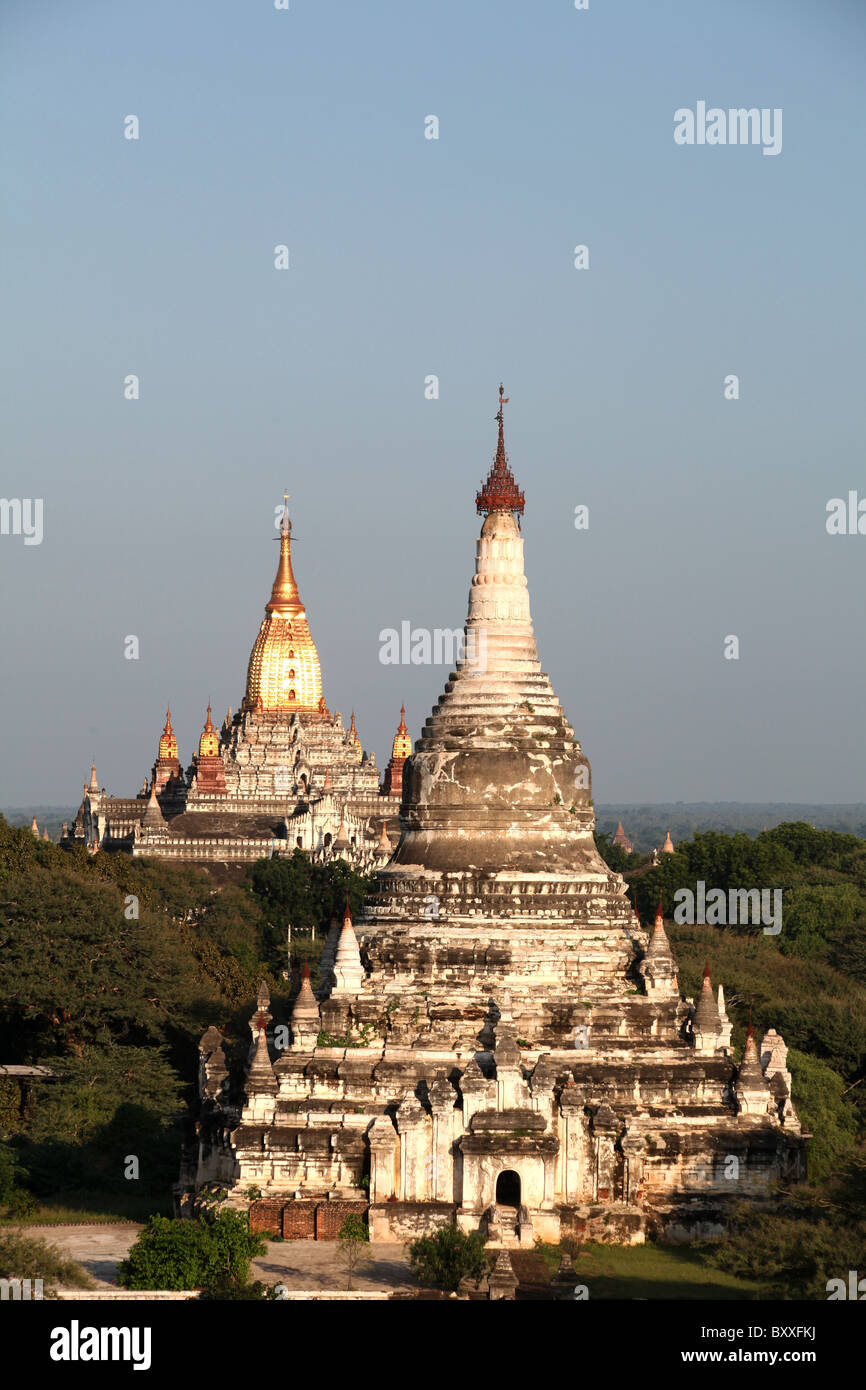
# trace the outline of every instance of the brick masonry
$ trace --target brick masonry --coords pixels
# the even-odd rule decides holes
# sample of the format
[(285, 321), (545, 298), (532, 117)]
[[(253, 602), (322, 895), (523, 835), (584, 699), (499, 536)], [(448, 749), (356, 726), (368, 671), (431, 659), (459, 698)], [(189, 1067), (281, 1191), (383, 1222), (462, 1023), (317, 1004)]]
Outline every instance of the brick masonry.
[(326, 1202), (298, 1201), (286, 1204), (281, 1200), (260, 1200), (250, 1206), (250, 1227), (252, 1231), (271, 1236), (280, 1235), (286, 1240), (303, 1240), (336, 1241), (346, 1216), (353, 1213), (366, 1215), (369, 1203), (362, 1201), (330, 1201)]

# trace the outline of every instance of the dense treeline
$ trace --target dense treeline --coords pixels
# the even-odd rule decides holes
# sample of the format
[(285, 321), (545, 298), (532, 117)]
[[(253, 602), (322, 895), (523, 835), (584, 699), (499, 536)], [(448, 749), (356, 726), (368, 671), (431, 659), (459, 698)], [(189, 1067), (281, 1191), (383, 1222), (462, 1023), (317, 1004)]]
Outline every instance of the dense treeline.
[[(653, 803), (596, 803), (597, 826), (601, 833), (612, 835), (620, 820), (638, 852), (650, 852), (653, 847), (661, 847), (669, 830), (675, 843), (682, 839), (690, 839), (699, 831), (716, 831), (727, 836), (744, 833), (752, 837), (769, 828), (801, 821), (816, 827), (866, 837), (866, 803), (821, 804), (817, 803), (741, 803), (737, 802)], [(31, 813), (27, 811), (27, 824)]]
[[(53, 1080), (32, 1082), (0, 1077), (0, 1206), (13, 1197), (19, 1211), (27, 1210), (28, 1196), (46, 1198), (62, 1190), (67, 1201), (93, 1202), (95, 1192), (119, 1210), (164, 1209), (178, 1163), (179, 1128), (197, 1069), (196, 1042), (208, 1024), (216, 1024), (235, 1048), (228, 1056), (238, 1070), (248, 1045), (248, 1021), (260, 979), (267, 979), (277, 1009), (284, 1010), (293, 986), (292, 966), (316, 929), (320, 944), (333, 913), (349, 901), (357, 909), (365, 884), (342, 863), (330, 875), (301, 856), (258, 864), (245, 885), (216, 887), (209, 875), (192, 867), (76, 849), (70, 853), (0, 819), (0, 1063), (49, 1067)], [(296, 948), (294, 961), (287, 958), (286, 936), (291, 921)], [(130, 1155), (139, 1159), (138, 1178), (128, 1177)]]
[[(824, 1298), (848, 1270), (861, 1268), (866, 1237), (866, 842), (853, 834), (816, 829), (803, 821), (781, 824), (752, 838), (742, 833), (699, 832), (653, 863), (651, 857), (625, 853), (606, 835), (598, 835), (599, 848), (611, 867), (624, 874), (643, 921), (649, 925), (661, 898), (668, 933), (678, 960), (680, 989), (696, 996), (705, 962), (710, 962), (715, 984), (723, 983), (737, 1049), (742, 1048), (750, 1010), (758, 1036), (774, 1026), (788, 1042), (793, 1100), (804, 1129), (813, 1135), (809, 1150), (809, 1185), (780, 1195), (770, 1210), (744, 1206), (728, 1238), (714, 1247), (710, 1257), (728, 1272), (756, 1279), (770, 1298)], [(687, 902), (679, 890), (686, 889), (697, 898), (699, 881), (709, 890), (755, 890), (781, 891), (780, 930), (765, 934), (763, 922), (706, 925), (675, 921), (675, 908)]]

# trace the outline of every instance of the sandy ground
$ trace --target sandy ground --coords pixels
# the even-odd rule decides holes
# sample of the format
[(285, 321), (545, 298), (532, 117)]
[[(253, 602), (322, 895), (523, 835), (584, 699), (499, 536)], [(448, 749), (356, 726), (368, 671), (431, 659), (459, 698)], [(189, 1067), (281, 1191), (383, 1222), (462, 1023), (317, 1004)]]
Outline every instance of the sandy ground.
[[(269, 1241), (267, 1254), (253, 1262), (251, 1277), (269, 1283), (281, 1283), (293, 1290), (340, 1290), (346, 1288), (346, 1272), (339, 1260), (337, 1242), (296, 1241), (277, 1243)], [(132, 1222), (90, 1226), (27, 1226), (26, 1234), (42, 1238), (61, 1249), (66, 1255), (81, 1264), (101, 1287), (115, 1284), (117, 1264), (127, 1255), (140, 1227)], [(379, 1243), (369, 1247), (371, 1261), (354, 1271), (352, 1283), (355, 1289), (390, 1291), (418, 1287), (409, 1270), (407, 1249), (404, 1245)]]

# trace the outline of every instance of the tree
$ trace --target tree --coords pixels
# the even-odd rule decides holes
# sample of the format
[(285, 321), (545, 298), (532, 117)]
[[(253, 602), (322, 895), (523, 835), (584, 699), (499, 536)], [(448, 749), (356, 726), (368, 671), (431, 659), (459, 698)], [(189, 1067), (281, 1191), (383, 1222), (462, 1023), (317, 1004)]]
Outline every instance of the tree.
[(729, 1237), (707, 1248), (711, 1258), (719, 1267), (738, 1276), (754, 1279), (762, 1284), (762, 1296), (787, 1299), (827, 1299), (828, 1281), (846, 1275), (849, 1269), (862, 1269), (862, 1257), (866, 1244), (866, 1154), (853, 1155), (819, 1187), (787, 1193), (772, 1211), (743, 1204), (737, 1213)]
[(285, 968), (286, 930), (289, 923), (295, 932), (310, 933), (314, 927), (323, 937), (334, 915), (342, 919), (347, 897), (352, 914), (359, 912), (370, 881), (343, 861), (336, 860), (323, 864), (313, 864), (308, 856), (297, 848), (291, 857), (279, 856), (258, 861), (248, 871), (248, 889), (260, 909), (266, 924), (264, 932), (268, 963), (273, 970)]
[(479, 1232), (465, 1233), (454, 1225), (441, 1228), (432, 1235), (419, 1238), (409, 1246), (410, 1266), (422, 1285), (455, 1292), (464, 1277), (478, 1280), (487, 1272), (488, 1263), (483, 1236)]
[(852, 1156), (859, 1128), (859, 1119), (855, 1106), (847, 1095), (845, 1082), (831, 1067), (813, 1057), (792, 1048), (788, 1055), (788, 1063), (792, 1076), (792, 1096), (797, 1113), (805, 1130), (813, 1134), (808, 1153), (808, 1169), (810, 1181), (815, 1182), (834, 1176)]
[[(80, 1054), (52, 1063), (53, 1080), (38, 1083), (38, 1101), (25, 1128), (14, 1140), (30, 1175), (29, 1187), (40, 1196), (51, 1196), (59, 1190), (97, 1190), (101, 1193), (148, 1193), (164, 1197), (176, 1172), (179, 1137), (176, 1121), (181, 1105), (181, 1086), (178, 1076), (165, 1057), (164, 1049), (149, 1049), (112, 1044), (103, 1048), (87, 1047)], [(138, 1159), (137, 1177), (128, 1178), (128, 1158)]]
[(353, 1275), (372, 1258), (369, 1246), (369, 1229), (362, 1216), (357, 1213), (350, 1213), (344, 1220), (338, 1234), (338, 1259), (345, 1269), (347, 1277), (346, 1289), (351, 1291)]

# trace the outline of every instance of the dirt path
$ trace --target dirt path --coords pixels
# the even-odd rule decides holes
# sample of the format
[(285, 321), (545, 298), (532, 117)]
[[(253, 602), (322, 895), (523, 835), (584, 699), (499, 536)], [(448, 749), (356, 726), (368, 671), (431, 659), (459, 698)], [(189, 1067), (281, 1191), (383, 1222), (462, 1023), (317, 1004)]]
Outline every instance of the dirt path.
[[(345, 1290), (347, 1282), (345, 1267), (340, 1261), (337, 1242), (293, 1241), (278, 1243), (268, 1241), (268, 1253), (253, 1262), (251, 1277), (269, 1283), (281, 1283), (291, 1290)], [(100, 1226), (27, 1226), (24, 1233), (47, 1240), (83, 1266), (101, 1288), (116, 1284), (117, 1265), (125, 1258), (141, 1227), (134, 1223), (113, 1223)], [(355, 1271), (351, 1282), (356, 1289), (388, 1291), (414, 1289), (417, 1285), (409, 1270), (407, 1249), (403, 1244), (377, 1244), (369, 1246), (370, 1261)]]

